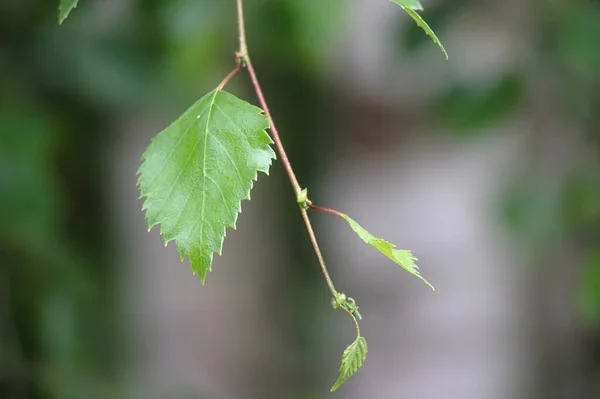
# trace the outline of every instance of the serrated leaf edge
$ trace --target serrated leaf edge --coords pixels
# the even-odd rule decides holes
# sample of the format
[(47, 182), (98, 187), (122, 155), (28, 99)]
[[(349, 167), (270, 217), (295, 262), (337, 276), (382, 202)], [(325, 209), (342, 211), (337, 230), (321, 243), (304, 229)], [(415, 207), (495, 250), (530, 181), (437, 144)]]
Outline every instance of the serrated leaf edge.
[[(270, 168), (276, 159), (276, 154), (270, 146), (272, 154), (267, 169), (256, 169), (251, 181), (251, 184), (247, 195), (238, 202), (235, 218), (233, 224), (225, 224), (223, 230), (223, 235), (219, 244), (219, 249), (210, 253), (210, 266), (204, 274), (200, 271), (193, 270), (193, 274), (198, 274), (202, 284), (204, 285), (207, 274), (212, 271), (213, 256), (215, 252), (222, 257), (223, 246), (227, 233), (228, 228), (235, 230), (237, 229), (237, 221), (239, 216), (242, 212), (242, 202), (246, 200), (251, 201), (251, 192), (254, 187), (254, 183), (258, 180), (258, 172), (264, 172), (268, 177)], [(139, 177), (136, 184), (140, 189), (140, 194), (139, 199), (145, 199), (142, 206), (142, 211), (147, 210), (147, 202), (148, 194), (141, 191), (140, 182), (141, 184), (141, 175), (147, 150), (159, 134), (175, 125), (184, 113), (164, 129), (151, 139), (151, 143), (146, 149), (140, 159), (143, 163), (138, 169), (136, 173)], [(212, 110), (212, 106), (216, 100), (218, 94), (222, 93), (230, 95), (252, 107), (257, 111), (256, 115), (265, 115), (262, 109), (240, 99), (236, 96), (223, 90), (216, 89), (202, 97), (189, 108), (192, 108), (206, 97), (214, 92), (210, 107)], [(177, 236), (169, 238), (164, 236), (162, 229), (160, 229), (161, 221), (157, 221), (152, 224), (148, 223), (148, 232), (158, 225), (160, 230), (160, 234), (165, 242), (165, 248), (171, 242), (176, 240)], [(270, 126), (267, 118), (266, 126), (260, 130), (269, 138), (268, 146), (275, 144), (267, 131)], [(176, 243), (177, 251), (182, 263), (188, 256), (182, 255)], [(150, 222), (147, 217), (147, 213), (145, 213), (146, 220)], [(193, 124), (189, 127), (192, 128)]]
[(59, 4), (58, 10), (59, 12), (58, 19), (59, 25), (63, 25), (62, 24), (68, 17), (73, 9), (75, 9), (78, 5), (79, 0), (75, 0), (75, 1), (72, 5), (68, 6), (66, 10), (63, 10), (63, 1), (61, 0)]
[[(345, 214), (340, 214), (348, 223), (353, 231), (366, 243), (372, 246), (389, 259), (400, 266), (411, 274), (420, 279), (434, 291), (436, 290), (433, 285), (421, 276), (418, 265), (414, 262), (418, 260), (410, 250), (402, 249), (396, 249), (396, 245), (385, 240), (374, 236), (353, 219)], [(410, 263), (407, 265), (403, 264), (399, 259), (390, 256), (375, 245), (378, 243), (382, 243), (390, 248), (393, 255), (394, 251), (405, 252)]]
[(418, 6), (414, 6), (412, 7), (408, 5), (404, 4), (402, 4), (402, 0), (389, 0), (392, 2), (402, 7), (406, 7), (413, 10), (423, 11), (423, 7), (419, 0), (418, 2), (417, 0)]
[(330, 391), (333, 392), (338, 389), (341, 385), (355, 374), (361, 368), (365, 361), (368, 350), (368, 346), (364, 337), (358, 336), (353, 343), (348, 346), (344, 351), (342, 355), (342, 362), (339, 371), (340, 375), (332, 387)]
[(411, 16), (418, 26), (422, 28), (428, 36), (432, 39), (434, 43), (436, 43), (444, 54), (447, 60), (449, 58), (448, 54), (446, 50), (440, 40), (434, 32), (422, 17), (413, 9), (400, 5), (401, 8)]

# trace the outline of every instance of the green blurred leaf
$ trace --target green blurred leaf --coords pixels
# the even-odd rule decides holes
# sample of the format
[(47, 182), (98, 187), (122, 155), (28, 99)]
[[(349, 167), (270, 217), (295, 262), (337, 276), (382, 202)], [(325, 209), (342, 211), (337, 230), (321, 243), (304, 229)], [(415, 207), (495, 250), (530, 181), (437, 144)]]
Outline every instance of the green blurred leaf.
[(507, 187), (505, 196), (502, 200), (501, 208), (503, 220), (512, 231), (518, 244), (523, 245), (525, 250), (529, 252), (537, 252), (545, 250), (553, 246), (563, 238), (564, 232), (564, 223), (561, 210), (562, 203), (560, 183), (552, 179), (547, 179), (539, 175), (523, 177), (520, 181), (512, 183), (511, 187)]
[(50, 164), (55, 147), (56, 133), (53, 129), (51, 120), (41, 112), (37, 112), (32, 108), (26, 111), (18, 107), (8, 107), (0, 114), (0, 172), (0, 217), (2, 224), (0, 235), (5, 234), (23, 239), (21, 235), (39, 231), (50, 232), (56, 225), (60, 215), (58, 182), (54, 178)]
[(250, 198), (250, 192), (258, 171), (267, 173), (275, 154), (271, 148), (272, 141), (265, 130), (269, 127), (269, 121), (259, 108), (251, 105), (226, 92), (215, 90), (202, 98), (169, 127), (155, 137), (142, 157), (143, 161), (138, 173), (141, 197), (146, 197), (143, 207), (146, 211), (149, 229), (158, 224), (166, 243), (174, 240), (182, 260), (185, 256), (190, 258), (193, 272), (199, 275), (202, 282), (212, 267), (213, 252), (221, 253), (227, 227), (235, 227), (242, 200)]
[(397, 4), (406, 12), (411, 16), (418, 26), (424, 30), (426, 34), (430, 36), (433, 42), (437, 44), (448, 59), (448, 54), (445, 49), (441, 42), (434, 32), (430, 27), (415, 10), (421, 10), (423, 9), (419, 1), (407, 0), (390, 0)]
[(74, 8), (76, 8), (79, 0), (61, 0), (59, 6), (59, 24), (62, 24), (66, 19)]
[(365, 361), (368, 348), (366, 340), (362, 337), (357, 337), (357, 339), (344, 350), (342, 357), (342, 363), (339, 371), (340, 375), (331, 389), (331, 393), (336, 390), (346, 381), (355, 374)]
[(500, 122), (505, 119), (518, 109), (522, 102), (524, 94), (524, 84), (521, 75), (517, 73), (507, 73), (485, 86), (479, 85), (456, 84), (437, 96), (434, 102), (432, 113), (440, 124), (461, 133), (479, 133), (484, 128)]
[(552, 48), (555, 52), (557, 57), (556, 61), (566, 66), (576, 75), (584, 79), (592, 80), (598, 83), (600, 67), (600, 46), (598, 46), (598, 37), (600, 37), (600, 7), (592, 2), (576, 2), (569, 6), (565, 11), (567, 13), (564, 17), (559, 19), (554, 33), (554, 37), (555, 42)]
[(598, 2), (574, 2), (564, 6), (554, 22), (547, 25), (544, 32), (540, 36), (545, 38), (544, 42), (547, 60), (556, 69), (563, 94), (557, 97), (561, 105), (568, 109), (574, 118), (584, 124), (597, 124), (598, 114), (597, 110), (600, 103), (600, 47), (597, 42), (600, 35), (600, 7)]
[(579, 279), (578, 288), (576, 291), (577, 299), (577, 304), (578, 310), (582, 318), (588, 323), (596, 326), (600, 326), (600, 250), (590, 256), (585, 265)]
[(595, 168), (583, 171), (580, 175), (574, 176), (567, 180), (565, 184), (562, 188), (562, 212), (566, 226), (571, 228), (578, 229), (587, 227), (592, 228), (596, 226), (600, 226), (600, 171)]
[(436, 289), (426, 280), (420, 275), (419, 268), (415, 261), (418, 259), (408, 250), (403, 250), (395, 249), (395, 245), (385, 240), (375, 237), (347, 215), (342, 214), (344, 219), (348, 222), (351, 227), (359, 236), (366, 243), (374, 247), (391, 260), (413, 275), (424, 281), (429, 286), (434, 290)]

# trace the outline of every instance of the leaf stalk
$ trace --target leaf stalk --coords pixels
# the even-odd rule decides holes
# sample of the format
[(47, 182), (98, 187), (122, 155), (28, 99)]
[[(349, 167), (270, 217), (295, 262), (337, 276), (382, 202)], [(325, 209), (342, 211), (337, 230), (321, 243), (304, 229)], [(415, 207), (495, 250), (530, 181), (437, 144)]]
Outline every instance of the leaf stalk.
[(309, 201), (307, 203), (309, 209), (317, 211), (328, 212), (343, 218), (345, 215), (342, 213), (334, 209), (324, 207), (320, 206), (314, 205)]
[(230, 80), (240, 71), (241, 67), (241, 61), (239, 57), (236, 60), (237, 65), (235, 69), (228, 74), (219, 85), (218, 84), (217, 90), (221, 91)]
[(357, 339), (361, 337), (359, 324), (357, 319), (351, 311), (345, 307), (342, 306), (341, 309), (348, 314), (348, 315), (352, 320), (355, 327)]

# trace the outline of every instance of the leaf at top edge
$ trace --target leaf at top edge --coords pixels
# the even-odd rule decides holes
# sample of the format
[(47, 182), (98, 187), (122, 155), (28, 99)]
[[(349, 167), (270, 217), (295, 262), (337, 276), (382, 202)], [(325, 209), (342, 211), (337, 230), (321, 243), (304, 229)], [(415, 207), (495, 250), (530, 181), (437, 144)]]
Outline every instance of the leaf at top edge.
[(345, 349), (342, 356), (342, 362), (339, 371), (340, 375), (331, 389), (331, 393), (336, 390), (346, 381), (358, 371), (365, 361), (368, 349), (366, 340), (363, 337), (359, 336), (356, 340)]
[(437, 36), (427, 23), (423, 19), (415, 10), (423, 10), (423, 9), (419, 1), (407, 0), (390, 0), (397, 4), (406, 12), (410, 15), (417, 24), (420, 27), (424, 30), (426, 34), (430, 36), (434, 43), (436, 43), (444, 54), (447, 60), (449, 58), (448, 54), (443, 45)]
[(212, 269), (213, 253), (221, 254), (227, 227), (235, 228), (238, 215), (241, 211), (241, 200), (250, 199), (250, 192), (259, 170), (267, 174), (275, 154), (270, 146), (273, 142), (266, 131), (270, 124), (262, 110), (224, 91), (215, 90), (199, 100), (172, 124), (156, 136), (142, 156), (143, 162), (138, 172), (141, 198), (145, 197), (143, 208), (146, 212), (149, 229), (160, 224), (160, 232), (167, 243), (174, 240), (181, 258), (190, 257), (192, 271), (198, 274), (203, 284), (207, 273)]
[(61, 0), (59, 4), (59, 24), (62, 24), (67, 18), (72, 10), (77, 7), (78, 1), (80, 0)]
[(390, 0), (390, 1), (395, 3), (402, 7), (405, 7), (413, 10), (417, 10), (422, 11), (423, 7), (420, 1), (418, 0)]
[(395, 249), (395, 245), (383, 239), (375, 237), (366, 230), (355, 221), (347, 215), (343, 214), (343, 218), (348, 222), (350, 226), (364, 242), (373, 246), (374, 247), (387, 257), (410, 273), (423, 281), (435, 291), (435, 287), (420, 275), (419, 268), (415, 261), (418, 259), (408, 250)]

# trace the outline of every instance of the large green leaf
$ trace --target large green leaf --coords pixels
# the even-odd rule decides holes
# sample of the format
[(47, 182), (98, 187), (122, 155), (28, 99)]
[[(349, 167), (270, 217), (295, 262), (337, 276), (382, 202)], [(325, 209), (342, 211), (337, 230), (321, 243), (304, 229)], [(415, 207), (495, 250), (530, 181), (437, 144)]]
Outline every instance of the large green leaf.
[(77, 5), (79, 0), (61, 0), (59, 6), (59, 24), (62, 24), (66, 19), (72, 10), (77, 7)]
[(364, 242), (371, 245), (377, 249), (387, 257), (413, 275), (421, 279), (434, 290), (436, 289), (426, 280), (420, 275), (419, 268), (415, 261), (418, 259), (408, 250), (403, 250), (395, 249), (395, 245), (383, 239), (375, 237), (366, 230), (355, 221), (347, 215), (341, 214), (342, 217), (348, 222), (351, 227), (359, 236)]
[(189, 256), (193, 272), (198, 274), (203, 284), (207, 273), (212, 267), (213, 252), (221, 253), (227, 226), (234, 228), (243, 199), (250, 199), (250, 192), (258, 170), (267, 174), (275, 154), (270, 146), (273, 142), (266, 132), (269, 122), (262, 110), (224, 91), (216, 90), (203, 97), (170, 126), (155, 137), (142, 157), (138, 183), (142, 197), (146, 197), (143, 207), (146, 211), (149, 229), (158, 224), (166, 243), (174, 240), (182, 260)]
[(389, 0), (397, 4), (406, 12), (410, 15), (417, 24), (420, 27), (424, 30), (426, 34), (430, 36), (433, 41), (437, 44), (448, 59), (448, 54), (445, 49), (441, 42), (434, 32), (430, 27), (416, 11), (417, 10), (424, 10), (419, 0)]
[(342, 363), (339, 371), (340, 375), (331, 389), (331, 393), (336, 390), (346, 381), (355, 374), (365, 361), (368, 348), (366, 340), (363, 337), (359, 336), (356, 340), (345, 349), (342, 356)]

